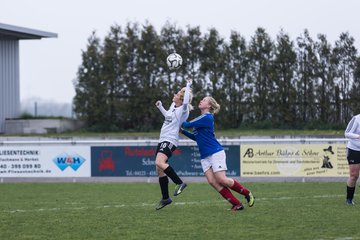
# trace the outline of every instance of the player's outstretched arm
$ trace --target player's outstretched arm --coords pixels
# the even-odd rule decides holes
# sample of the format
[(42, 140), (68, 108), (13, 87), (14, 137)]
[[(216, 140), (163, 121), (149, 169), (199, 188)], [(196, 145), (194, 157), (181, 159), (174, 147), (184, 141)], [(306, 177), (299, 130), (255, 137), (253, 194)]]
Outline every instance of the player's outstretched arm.
[(192, 80), (191, 78), (187, 78), (187, 82), (184, 95), (183, 104), (183, 109), (186, 110), (187, 110), (190, 99), (190, 87), (192, 84)]
[(160, 111), (163, 115), (165, 117), (167, 112), (164, 108), (161, 101), (159, 99), (155, 104), (156, 106)]
[(180, 130), (182, 134), (191, 139), (195, 141), (196, 141), (195, 136), (194, 134), (188, 131), (183, 128), (180, 129)]

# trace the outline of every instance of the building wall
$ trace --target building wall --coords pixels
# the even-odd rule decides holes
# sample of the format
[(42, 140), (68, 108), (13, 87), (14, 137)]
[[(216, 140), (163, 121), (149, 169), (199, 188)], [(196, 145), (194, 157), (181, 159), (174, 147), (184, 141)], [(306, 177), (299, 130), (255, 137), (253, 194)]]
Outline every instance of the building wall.
[(35, 134), (56, 133), (60, 133), (70, 131), (74, 131), (78, 130), (84, 126), (83, 122), (77, 120), (67, 119), (14, 119), (10, 120), (5, 120), (5, 134)]
[(5, 130), (5, 119), (18, 117), (20, 112), (20, 97), (19, 74), (19, 40), (8, 40), (0, 39), (0, 133), (3, 133)]

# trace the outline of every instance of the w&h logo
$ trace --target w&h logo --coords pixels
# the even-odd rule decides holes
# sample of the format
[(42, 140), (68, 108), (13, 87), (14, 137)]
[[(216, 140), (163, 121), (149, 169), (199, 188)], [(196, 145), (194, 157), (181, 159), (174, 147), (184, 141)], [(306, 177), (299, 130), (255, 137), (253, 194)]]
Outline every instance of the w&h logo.
[(75, 172), (85, 161), (85, 159), (81, 156), (77, 154), (74, 154), (70, 155), (66, 153), (62, 153), (53, 158), (53, 162), (63, 171), (70, 166)]

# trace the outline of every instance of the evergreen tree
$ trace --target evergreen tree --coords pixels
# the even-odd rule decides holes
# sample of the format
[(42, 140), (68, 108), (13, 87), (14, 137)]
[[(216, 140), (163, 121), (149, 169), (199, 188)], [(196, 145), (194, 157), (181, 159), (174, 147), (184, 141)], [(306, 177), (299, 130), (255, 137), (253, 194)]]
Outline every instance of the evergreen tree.
[(132, 24), (128, 23), (124, 30), (124, 33), (120, 43), (120, 70), (122, 73), (122, 86), (119, 90), (118, 97), (117, 95), (118, 101), (117, 111), (118, 125), (123, 129), (134, 129), (137, 127), (136, 122), (138, 117), (138, 110), (136, 104), (136, 100), (139, 96), (138, 90), (138, 86), (140, 83), (140, 78), (138, 72), (139, 50), (140, 33), (139, 26), (137, 23)]
[[(192, 90), (193, 88), (194, 97), (192, 102), (195, 107), (199, 101), (205, 96), (205, 79), (203, 74), (200, 70), (202, 60), (201, 60), (203, 45), (203, 39), (201, 35), (200, 27), (193, 27), (195, 28), (188, 27), (186, 32), (183, 38), (184, 46), (184, 54), (183, 56), (184, 64), (183, 68), (187, 75), (193, 79)], [(196, 113), (190, 112), (191, 118), (199, 113)]]
[(158, 85), (159, 78), (161, 77), (160, 70), (164, 60), (162, 57), (163, 56), (160, 39), (154, 28), (151, 24), (147, 23), (141, 31), (138, 47), (139, 52), (137, 65), (138, 75), (137, 97), (133, 99), (133, 113), (136, 117), (133, 122), (138, 130), (142, 130), (147, 131), (153, 128), (156, 122), (156, 117), (158, 116), (155, 105), (156, 100), (162, 95), (163, 89), (159, 88)]
[[(218, 31), (212, 27), (205, 36), (203, 42), (203, 50), (201, 56), (201, 63), (200, 70), (203, 74), (205, 78), (205, 87), (204, 85), (205, 92), (203, 93), (210, 95), (216, 99), (220, 105), (223, 105), (221, 100), (226, 97), (222, 91), (223, 79), (223, 75), (225, 62), (223, 48), (224, 38), (220, 37)], [(222, 110), (222, 112), (217, 119), (215, 120), (219, 122), (220, 128), (222, 120), (227, 118), (227, 112)]]
[(354, 115), (360, 114), (360, 90), (360, 57), (357, 57), (355, 65), (354, 73), (353, 78), (354, 76), (354, 80), (352, 84), (349, 96), (349, 107), (353, 116)]
[(317, 54), (317, 59), (316, 76), (319, 78), (315, 81), (316, 95), (316, 104), (318, 108), (318, 112), (317, 116), (319, 122), (323, 124), (330, 123), (334, 123), (339, 119), (336, 119), (335, 94), (335, 83), (337, 75), (336, 70), (336, 56), (334, 56), (332, 47), (327, 41), (325, 35), (320, 34), (318, 37), (319, 41), (315, 45), (316, 50)]
[(269, 36), (263, 28), (258, 28), (255, 33), (255, 34), (251, 39), (248, 50), (249, 66), (248, 82), (247, 83), (253, 90), (251, 94), (252, 100), (251, 104), (251, 108), (253, 111), (254, 122), (264, 122), (270, 119), (270, 113), (273, 106), (271, 106), (271, 101), (270, 97), (273, 89), (274, 89), (274, 84), (271, 78), (270, 72), (272, 68), (273, 60), (274, 46)]
[(223, 125), (233, 128), (239, 128), (243, 120), (244, 116), (248, 112), (252, 110), (248, 108), (246, 101), (245, 84), (245, 78), (247, 73), (248, 65), (248, 61), (246, 55), (246, 51), (247, 51), (245, 38), (236, 32), (232, 32), (230, 38), (230, 44), (225, 46), (224, 78), (223, 89), (225, 97), (222, 101), (223, 103), (223, 108), (228, 112), (226, 120), (224, 119)]
[(340, 35), (340, 39), (335, 42), (335, 46), (334, 51), (338, 59), (338, 71), (340, 79), (339, 90), (340, 88), (340, 96), (342, 103), (342, 113), (341, 117), (343, 121), (343, 123), (347, 123), (352, 118), (352, 113), (350, 112), (349, 103), (351, 101), (349, 98), (349, 94), (352, 87), (353, 75), (357, 58), (357, 50), (354, 45), (354, 38), (349, 35), (349, 33), (343, 33)]
[(272, 115), (273, 115), (273, 122), (279, 125), (292, 126), (296, 126), (297, 119), (296, 108), (296, 94), (295, 81), (294, 74), (296, 71), (297, 64), (296, 53), (294, 49), (294, 43), (290, 41), (290, 37), (282, 31), (281, 31), (277, 38), (274, 56), (274, 64), (272, 70), (272, 78), (274, 81), (275, 85), (272, 99), (274, 108)]
[(317, 62), (315, 46), (314, 42), (310, 36), (308, 30), (304, 29), (304, 35), (297, 38), (297, 57), (298, 61), (297, 80), (297, 102), (299, 111), (300, 119), (302, 123), (310, 122), (315, 120), (317, 111), (315, 101), (314, 83), (316, 80), (316, 69), (318, 62)]
[(207, 93), (213, 95), (215, 98), (221, 84), (222, 72), (224, 64), (223, 51), (223, 47), (224, 39), (220, 37), (218, 31), (213, 28), (208, 31), (210, 32), (205, 35), (203, 43), (203, 50), (201, 54), (201, 62), (200, 71), (204, 73), (206, 80), (206, 85), (204, 86), (207, 91)]
[(78, 68), (77, 77), (74, 83), (76, 94), (74, 98), (74, 109), (80, 119), (84, 120), (90, 128), (100, 131), (107, 117), (107, 105), (106, 98), (107, 88), (106, 83), (102, 77), (102, 69), (101, 60), (102, 56), (100, 40), (94, 31), (90, 37), (89, 37), (86, 51), (82, 51), (82, 65)]
[(119, 92), (120, 92), (123, 85), (122, 72), (120, 65), (120, 45), (122, 40), (121, 36), (122, 32), (120, 26), (115, 25), (110, 28), (110, 32), (105, 38), (104, 43), (104, 47), (102, 57), (102, 77), (104, 81), (107, 88), (106, 99), (106, 105), (108, 113), (104, 123), (103, 122), (104, 128), (113, 130), (118, 129), (117, 119), (116, 115), (117, 111), (117, 104)]

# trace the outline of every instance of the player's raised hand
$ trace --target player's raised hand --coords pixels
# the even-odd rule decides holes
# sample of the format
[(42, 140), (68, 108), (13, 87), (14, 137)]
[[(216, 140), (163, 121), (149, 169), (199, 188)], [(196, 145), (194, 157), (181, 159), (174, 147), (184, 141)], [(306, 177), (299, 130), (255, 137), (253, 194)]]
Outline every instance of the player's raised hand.
[(162, 106), (162, 102), (159, 100), (154, 104), (158, 107)]
[(186, 80), (188, 85), (189, 83), (191, 85), (193, 81), (189, 76)]

